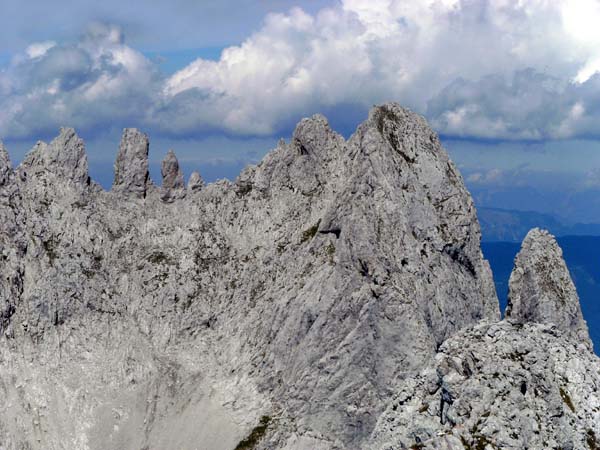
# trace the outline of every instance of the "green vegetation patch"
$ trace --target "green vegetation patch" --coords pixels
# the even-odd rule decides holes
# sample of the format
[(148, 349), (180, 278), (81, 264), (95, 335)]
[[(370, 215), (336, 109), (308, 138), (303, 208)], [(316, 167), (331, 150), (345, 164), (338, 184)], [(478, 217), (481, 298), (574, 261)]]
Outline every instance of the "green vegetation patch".
[(574, 414), (575, 412), (575, 407), (572, 401), (572, 400), (566, 390), (565, 391), (562, 387), (560, 388), (559, 389), (560, 395), (563, 400), (563, 401), (569, 408)]
[(321, 221), (319, 218), (319, 221), (314, 225), (303, 232), (302, 241), (301, 240), (302, 243), (306, 242), (310, 240), (317, 234), (318, 230)]
[(267, 416), (262, 416), (259, 423), (246, 438), (241, 441), (235, 448), (235, 450), (253, 450), (256, 446), (265, 435), (269, 425), (271, 421), (271, 417)]

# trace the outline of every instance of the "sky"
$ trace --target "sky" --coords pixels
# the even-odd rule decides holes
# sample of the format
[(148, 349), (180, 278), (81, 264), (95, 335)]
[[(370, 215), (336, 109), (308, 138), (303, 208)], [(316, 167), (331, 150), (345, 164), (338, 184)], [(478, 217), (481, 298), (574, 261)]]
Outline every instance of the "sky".
[(51, 140), (61, 126), (73, 126), (86, 141), (93, 177), (108, 187), (121, 130), (125, 127), (139, 127), (151, 137), (151, 165), (155, 180), (160, 161), (168, 148), (174, 148), (187, 174), (197, 168), (209, 180), (224, 176), (233, 178), (245, 164), (257, 162), (281, 138), (288, 139), (300, 118), (319, 112), (325, 114), (334, 128), (348, 137), (374, 104), (395, 100), (426, 117), (458, 165), (478, 205), (542, 211), (572, 222), (600, 222), (600, 149), (600, 0), (282, 0), (194, 1), (190, 0), (120, 1), (33, 1), (1, 0), (0, 5), (0, 136), (17, 164), (37, 140)]

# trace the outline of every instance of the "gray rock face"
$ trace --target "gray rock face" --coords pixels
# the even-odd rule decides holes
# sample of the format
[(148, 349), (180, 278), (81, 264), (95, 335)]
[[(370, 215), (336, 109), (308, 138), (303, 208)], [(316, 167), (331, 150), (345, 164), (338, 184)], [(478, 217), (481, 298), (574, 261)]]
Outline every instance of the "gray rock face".
[(197, 171), (193, 171), (195, 172), (192, 172), (188, 181), (188, 184), (187, 189), (190, 191), (194, 192), (199, 190), (203, 188), (204, 186), (204, 181), (201, 176)]
[[(393, 103), (374, 108), (348, 141), (330, 129), (326, 119), (319, 115), (300, 121), (290, 143), (281, 142), (260, 164), (246, 168), (234, 183), (220, 181), (203, 187), (200, 177), (191, 180), (185, 197), (163, 202), (161, 190), (149, 188), (147, 165), (148, 139), (136, 130), (125, 130), (117, 160), (114, 190), (106, 193), (93, 184), (74, 183), (68, 172), (41, 170), (31, 177), (27, 161), (0, 189), (0, 215), (12, 219), (0, 222), (0, 243), (10, 262), (1, 266), (2, 336), (0, 340), (0, 426), (0, 442), (8, 448), (52, 449), (185, 448), (233, 449), (249, 435), (256, 441), (255, 449), (368, 449), (378, 421), (390, 398), (430, 364), (440, 346), (458, 333), (471, 340), (465, 329), (500, 320), (490, 269), (479, 248), (480, 232), (473, 204), (458, 172), (424, 119)], [(182, 184), (172, 162), (166, 165), (169, 189), (181, 189)]]
[(20, 173), (22, 177), (34, 177), (39, 175), (44, 172), (48, 172), (61, 179), (65, 180), (69, 180), (77, 184), (84, 185), (89, 184), (90, 180), (88, 172), (88, 166), (87, 157), (83, 140), (79, 138), (72, 128), (62, 128), (58, 137), (53, 140), (49, 145), (39, 141), (34, 148), (25, 158), (19, 169)]
[(496, 324), (481, 325), (462, 331), (445, 342), (431, 365), (418, 376), (407, 381), (380, 418), (368, 448), (385, 450), (414, 448), (455, 450), (474, 449), (597, 449), (600, 433), (600, 360), (584, 346), (554, 326), (534, 323), (517, 324), (503, 321)]
[(559, 329), (572, 334), (574, 338), (592, 346), (586, 323), (583, 318), (576, 290), (562, 256), (562, 251), (553, 236), (546, 231), (535, 228), (528, 233), (515, 260), (515, 265), (510, 277), (508, 304), (506, 311), (506, 316), (509, 321), (517, 323), (534, 322), (538, 323), (555, 324)]
[(15, 311), (16, 300), (20, 294), (22, 287), (22, 272), (19, 266), (19, 259), (22, 255), (24, 242), (16, 238), (21, 234), (18, 219), (14, 212), (13, 207), (18, 201), (18, 193), (11, 185), (14, 177), (8, 153), (0, 141), (0, 275), (2, 282), (0, 282), (0, 337), (5, 334), (10, 335), (11, 318)]
[(185, 187), (183, 173), (181, 172), (177, 158), (173, 150), (169, 150), (162, 162), (161, 167), (162, 182), (161, 189), (161, 199), (164, 201), (171, 202), (178, 198), (185, 196)]
[(124, 129), (117, 157), (114, 168), (115, 174), (112, 191), (131, 194), (139, 198), (144, 198), (151, 183), (149, 176), (148, 165), (149, 141), (147, 135), (136, 129), (130, 128)]
[(11, 165), (9, 156), (2, 142), (0, 142), (0, 186), (7, 182), (9, 177), (12, 170), (12, 166)]

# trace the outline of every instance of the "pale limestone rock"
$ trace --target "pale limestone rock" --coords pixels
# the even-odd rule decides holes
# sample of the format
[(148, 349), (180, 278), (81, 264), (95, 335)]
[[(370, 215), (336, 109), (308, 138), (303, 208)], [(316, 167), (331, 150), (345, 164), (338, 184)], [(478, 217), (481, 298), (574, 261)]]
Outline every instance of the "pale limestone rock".
[[(348, 141), (332, 130), (323, 116), (301, 120), (290, 143), (282, 142), (257, 165), (246, 168), (234, 183), (223, 180), (203, 187), (195, 176), (186, 196), (166, 203), (148, 179), (148, 138), (137, 130), (125, 130), (115, 168), (115, 185), (111, 193), (73, 181), (75, 170), (54, 170), (55, 165), (23, 163), (15, 180), (0, 188), (0, 216), (0, 240), (10, 263), (0, 266), (3, 335), (0, 350), (0, 441), (5, 447), (38, 449), (201, 448), (231, 450), (254, 430), (265, 431), (256, 448), (314, 449), (365, 448), (390, 397), (425, 368), (445, 341), (475, 324), (496, 322), (500, 317), (490, 269), (479, 248), (480, 232), (473, 203), (458, 172), (423, 118), (395, 104), (376, 107)], [(169, 188), (181, 189), (177, 170), (169, 163)], [(39, 143), (32, 159), (42, 159), (47, 146)], [(29, 175), (31, 167), (52, 167)], [(578, 368), (568, 378), (576, 381)]]
[(59, 136), (49, 144), (38, 142), (30, 152), (26, 156), (19, 168), (22, 177), (43, 177), (49, 174), (62, 179), (71, 181), (80, 185), (89, 185), (90, 181), (88, 170), (88, 162), (83, 141), (75, 132), (73, 128), (61, 128)]
[(193, 192), (195, 192), (201, 190), (204, 186), (204, 181), (198, 171), (193, 171), (190, 176), (187, 187), (188, 191)]
[(562, 251), (553, 236), (545, 230), (534, 228), (527, 235), (524, 240), (520, 251), (515, 259), (515, 265), (510, 277), (508, 303), (506, 314), (507, 320), (517, 323), (524, 323), (529, 322), (553, 324), (563, 331), (571, 333), (574, 338), (592, 346), (586, 323), (583, 318), (577, 293), (562, 255)]
[(136, 129), (130, 128), (124, 129), (117, 157), (114, 168), (115, 174), (113, 185), (113, 191), (118, 192), (131, 194), (140, 198), (144, 198), (151, 183), (149, 176), (148, 165), (149, 141), (148, 136)]
[(417, 376), (406, 380), (379, 419), (367, 448), (381, 450), (391, 450), (417, 448), (427, 450), (444, 448), (450, 450), (479, 449), (596, 449), (600, 432), (600, 360), (581, 343), (552, 325), (533, 323), (518, 324), (503, 321), (496, 324), (485, 324), (463, 330), (445, 342), (432, 363)]
[(161, 199), (167, 202), (171, 202), (177, 199), (185, 196), (185, 187), (183, 174), (181, 170), (176, 156), (173, 150), (169, 150), (162, 162), (161, 167), (162, 182), (161, 189)]
[(9, 177), (12, 171), (12, 167), (11, 165), (9, 156), (2, 142), (0, 140), (0, 186), (1, 186), (8, 182)]

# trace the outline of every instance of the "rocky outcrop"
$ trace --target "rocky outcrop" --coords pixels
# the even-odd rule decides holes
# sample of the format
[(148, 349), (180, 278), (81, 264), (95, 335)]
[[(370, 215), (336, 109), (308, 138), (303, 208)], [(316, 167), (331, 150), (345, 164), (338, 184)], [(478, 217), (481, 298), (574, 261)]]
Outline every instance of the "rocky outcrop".
[[(473, 203), (457, 170), (423, 118), (393, 103), (375, 107), (348, 141), (334, 131), (320, 114), (300, 121), (289, 144), (283, 141), (256, 166), (247, 167), (233, 183), (225, 180), (203, 186), (200, 176), (191, 178), (185, 196), (163, 196), (184, 189), (175, 155), (165, 160), (162, 189), (153, 189), (148, 177), (148, 139), (137, 130), (125, 130), (117, 158), (113, 191), (105, 192), (92, 183), (73, 183), (72, 171), (40, 170), (30, 177), (30, 167), (41, 166), (25, 161), (0, 192), (11, 193), (0, 214), (14, 216), (15, 229), (0, 228), (0, 242), (11, 255), (11, 270), (21, 283), (3, 282), (4, 332), (0, 345), (0, 423), (0, 442), (9, 448), (53, 449), (64, 448), (205, 448), (229, 450), (252, 443), (254, 449), (368, 449), (375, 430), (394, 393), (401, 392), (457, 334), (469, 338), (473, 326), (491, 327), (500, 317), (490, 270), (479, 249), (480, 231)], [(39, 143), (33, 153), (41, 158), (46, 144)], [(557, 334), (556, 346), (569, 345)]]
[(522, 324), (528, 322), (551, 324), (555, 325), (564, 332), (572, 334), (575, 339), (586, 343), (591, 348), (592, 344), (589, 336), (586, 322), (583, 318), (577, 293), (562, 255), (562, 251), (553, 236), (546, 231), (535, 228), (528, 233), (515, 260), (515, 265), (510, 277), (508, 304), (506, 311), (506, 317), (509, 321)]
[(193, 192), (198, 191), (204, 187), (204, 182), (201, 176), (198, 171), (193, 171), (190, 176), (187, 187), (188, 190)]
[(62, 128), (58, 137), (53, 140), (49, 145), (39, 141), (34, 148), (25, 158), (19, 169), (21, 177), (36, 177), (48, 173), (63, 180), (68, 180), (80, 185), (88, 185), (90, 182), (87, 158), (83, 141), (75, 132), (73, 128)]
[(9, 156), (2, 142), (0, 142), (0, 186), (4, 185), (8, 180), (12, 169)]
[(139, 198), (144, 198), (151, 183), (149, 176), (148, 165), (149, 142), (148, 137), (137, 129), (128, 128), (124, 129), (117, 157), (114, 168), (115, 174), (113, 185), (113, 191), (130, 194)]
[[(359, 447), (372, 429), (388, 395), (400, 381), (419, 370), (446, 338), (465, 326), (498, 319), (498, 305), (489, 268), (479, 249), (480, 232), (473, 203), (456, 169), (423, 119), (393, 103), (375, 108), (348, 141), (332, 130), (322, 115), (299, 123), (290, 143), (283, 142), (258, 165), (247, 168), (234, 183), (223, 181), (203, 187), (195, 178), (185, 197), (163, 203), (160, 190), (148, 189), (148, 138), (137, 130), (125, 130), (115, 165), (115, 181), (112, 192), (70, 186), (68, 173), (57, 174), (53, 182), (27, 175), (13, 182), (21, 197), (15, 209), (21, 219), (28, 252), (19, 261), (25, 275), (10, 318), (11, 339), (1, 342), (3, 368), (0, 374), (13, 405), (0, 411), (1, 441), (50, 449), (66, 442), (69, 447), (187, 448), (200, 442), (211, 448), (232, 448), (266, 416), (271, 419), (262, 444), (269, 448)], [(181, 190), (181, 177), (174, 157), (167, 156), (163, 190)], [(28, 380), (22, 395), (9, 389), (12, 377)], [(39, 410), (38, 426), (24, 420), (30, 407)], [(173, 441), (165, 440), (174, 423), (182, 427)], [(20, 171), (35, 166), (26, 161)], [(41, 143), (35, 154), (43, 154)]]
[(517, 324), (504, 321), (496, 324), (480, 325), (457, 334), (443, 344), (433, 363), (418, 376), (406, 382), (379, 420), (368, 448), (386, 450), (418, 448), (454, 450), (475, 449), (597, 449), (600, 441), (600, 360), (584, 346), (554, 326), (534, 323)]
[(162, 182), (161, 189), (161, 199), (164, 201), (171, 202), (178, 198), (185, 196), (185, 186), (183, 174), (181, 170), (176, 156), (173, 150), (169, 150), (162, 162), (161, 167)]
[(560, 249), (552, 235), (536, 228), (529, 232), (515, 261), (515, 266), (510, 279), (509, 305), (506, 312), (506, 320), (496, 324), (487, 324), (465, 329), (444, 342), (432, 363), (416, 377), (407, 380), (381, 417), (373, 433), (369, 448), (385, 450), (409, 448), (460, 450), (476, 448), (539, 449), (555, 448), (597, 449), (600, 432), (600, 360), (592, 353), (587, 327), (582, 317), (578, 298)]

